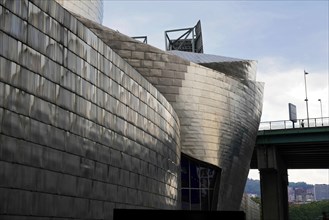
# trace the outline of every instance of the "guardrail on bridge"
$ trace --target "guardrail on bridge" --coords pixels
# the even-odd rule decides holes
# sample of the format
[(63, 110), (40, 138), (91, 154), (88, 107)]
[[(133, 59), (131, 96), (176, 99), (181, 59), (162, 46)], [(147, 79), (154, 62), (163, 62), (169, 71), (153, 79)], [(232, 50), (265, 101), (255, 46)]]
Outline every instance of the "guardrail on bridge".
[(323, 117), (321, 118), (312, 118), (306, 119), (308, 118), (302, 119), (297, 119), (297, 122), (293, 123), (293, 122), (289, 120), (269, 121), (261, 122), (259, 126), (259, 130), (269, 130), (284, 129), (303, 128), (314, 127), (318, 127), (329, 126), (329, 117)]

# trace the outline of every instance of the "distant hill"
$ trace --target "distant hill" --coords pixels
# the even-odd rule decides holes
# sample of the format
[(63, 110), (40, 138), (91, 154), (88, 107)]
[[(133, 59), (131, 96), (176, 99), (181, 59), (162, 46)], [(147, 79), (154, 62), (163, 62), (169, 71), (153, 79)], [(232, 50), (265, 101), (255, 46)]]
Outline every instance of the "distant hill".
[(254, 194), (258, 196), (259, 198), (260, 196), (260, 180), (256, 180), (250, 179), (248, 177), (245, 188), (245, 193), (250, 194)]
[(306, 182), (296, 182), (298, 183), (293, 182), (289, 182), (289, 187), (298, 188), (309, 189), (314, 187), (314, 185), (305, 183)]
[[(260, 180), (256, 180), (250, 179), (248, 177), (245, 188), (245, 193), (252, 194), (254, 194), (260, 197)], [(306, 182), (289, 182), (289, 186), (291, 187), (298, 188), (308, 189), (314, 187), (314, 185), (305, 183)]]

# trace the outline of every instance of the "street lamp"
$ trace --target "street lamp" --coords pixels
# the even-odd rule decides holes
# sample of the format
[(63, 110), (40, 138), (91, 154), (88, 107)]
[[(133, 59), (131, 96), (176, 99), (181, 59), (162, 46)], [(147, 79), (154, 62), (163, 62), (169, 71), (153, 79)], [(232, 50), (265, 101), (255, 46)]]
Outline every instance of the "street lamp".
[(305, 100), (306, 104), (307, 116), (308, 128), (309, 126), (309, 119), (308, 104), (307, 92), (306, 79), (306, 75), (308, 74), (304, 69), (304, 75), (305, 89), (305, 93), (306, 97)]
[(320, 102), (321, 116), (322, 122), (322, 127), (323, 125), (323, 119), (322, 108), (322, 104), (321, 99), (318, 99), (319, 103)]

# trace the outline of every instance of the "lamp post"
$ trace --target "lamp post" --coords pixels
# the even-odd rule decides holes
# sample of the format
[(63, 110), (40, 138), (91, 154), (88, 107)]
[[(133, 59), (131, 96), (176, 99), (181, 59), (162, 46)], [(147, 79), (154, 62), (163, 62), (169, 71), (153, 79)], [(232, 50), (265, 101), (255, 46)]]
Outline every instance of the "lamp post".
[(305, 91), (306, 99), (305, 97), (306, 106), (307, 114), (307, 118), (308, 128), (309, 126), (309, 119), (308, 104), (307, 91), (306, 78), (307, 73), (308, 74), (304, 69), (304, 77), (305, 87)]
[(323, 127), (323, 119), (322, 108), (322, 104), (321, 99), (318, 99), (318, 100), (320, 103), (321, 115), (322, 125)]

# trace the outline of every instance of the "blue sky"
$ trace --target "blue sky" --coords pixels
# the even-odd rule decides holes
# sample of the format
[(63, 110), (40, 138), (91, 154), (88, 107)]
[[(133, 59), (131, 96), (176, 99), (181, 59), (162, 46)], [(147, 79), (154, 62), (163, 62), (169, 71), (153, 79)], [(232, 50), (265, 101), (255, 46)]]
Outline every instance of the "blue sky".
[[(147, 36), (149, 44), (164, 50), (164, 30), (192, 27), (201, 19), (204, 48), (204, 53), (238, 58), (249, 59), (258, 61), (257, 80), (265, 83), (264, 99), (262, 121), (289, 120), (288, 103), (296, 104), (298, 118), (306, 118), (304, 69), (309, 73), (306, 78), (309, 103), (309, 118), (321, 117), (320, 104), (318, 98), (322, 100), (323, 117), (329, 117), (329, 59), (328, 55), (329, 47), (329, 1), (234, 1), (122, 1), (104, 0), (104, 12), (103, 25), (129, 36)], [(299, 174), (302, 171), (289, 171), (289, 181), (305, 181), (309, 183), (329, 183), (329, 175), (328, 170), (308, 170), (306, 175)], [(252, 171), (251, 177), (257, 178), (258, 171)]]

